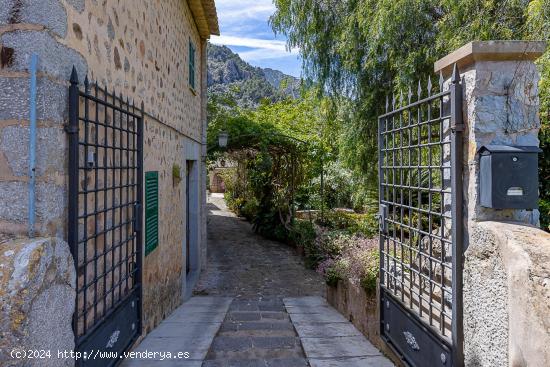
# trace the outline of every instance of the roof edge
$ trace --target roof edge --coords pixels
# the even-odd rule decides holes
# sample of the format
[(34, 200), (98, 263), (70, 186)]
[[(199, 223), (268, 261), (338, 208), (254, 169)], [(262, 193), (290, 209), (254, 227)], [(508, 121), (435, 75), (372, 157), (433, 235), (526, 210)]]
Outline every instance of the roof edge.
[(200, 36), (207, 39), (212, 35), (219, 35), (220, 33), (217, 13), (215, 4), (215, 0), (188, 0), (188, 4), (190, 8), (196, 23)]

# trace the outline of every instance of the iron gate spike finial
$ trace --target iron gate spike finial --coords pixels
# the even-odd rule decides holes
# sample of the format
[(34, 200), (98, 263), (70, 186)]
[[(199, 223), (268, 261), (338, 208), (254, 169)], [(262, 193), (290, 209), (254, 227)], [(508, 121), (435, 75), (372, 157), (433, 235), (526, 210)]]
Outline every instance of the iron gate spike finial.
[(443, 90), (443, 88), (444, 80), (443, 75), (441, 70), (439, 74), (440, 75), (439, 82), (440, 92), (444, 91)]
[(401, 89), (400, 91), (400, 105), (402, 108), (403, 104), (403, 93)]
[(84, 82), (85, 90), (86, 94), (87, 93), (89, 92), (89, 82), (88, 75), (86, 74)]
[(392, 109), (395, 110), (396, 100), (395, 93), (392, 93)]
[(410, 84), (409, 83), (408, 90), (408, 102), (410, 105), (411, 101), (411, 98), (413, 94), (412, 91)]
[(460, 82), (460, 75), (457, 63), (455, 63), (453, 67), (453, 71), (451, 81), (454, 84), (456, 84)]
[(428, 88), (428, 96), (431, 96), (432, 84), (431, 80), (431, 76), (429, 76), (428, 79), (427, 90)]
[(386, 100), (385, 109), (386, 113), (388, 112), (389, 104), (389, 97), (390, 96), (386, 95)]
[(421, 81), (419, 79), (418, 82), (418, 88), (417, 92), (418, 96), (418, 100), (422, 99), (421, 98), (422, 89), (421, 85)]
[(70, 79), (70, 83), (73, 84), (78, 84), (78, 77), (76, 69), (74, 65), (73, 66)]

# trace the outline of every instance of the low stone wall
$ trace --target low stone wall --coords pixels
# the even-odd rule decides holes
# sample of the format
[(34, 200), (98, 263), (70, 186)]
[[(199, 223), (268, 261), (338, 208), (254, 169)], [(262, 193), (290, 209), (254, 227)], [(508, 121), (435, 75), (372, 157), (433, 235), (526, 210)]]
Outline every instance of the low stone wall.
[(550, 234), (537, 228), (516, 223), (488, 222), (481, 222), (471, 228), (472, 237), (465, 255), (464, 278), (464, 312), (465, 366), (488, 366), (541, 367), (550, 365)]
[[(73, 366), (75, 361), (68, 359), (57, 359), (58, 351), (74, 351), (74, 336), (72, 328), (72, 317), (75, 305), (75, 273), (73, 260), (67, 243), (57, 238), (36, 238), (14, 240), (0, 244), (0, 366)], [(41, 359), (15, 359), (10, 355), (13, 350), (42, 350), (51, 352), (51, 358)]]
[(327, 300), (329, 304), (335, 308), (345, 317), (362, 333), (366, 336), (369, 341), (381, 351), (398, 366), (402, 366), (400, 360), (386, 344), (381, 338), (379, 329), (380, 319), (378, 298), (378, 287), (376, 294), (367, 294), (364, 289), (359, 286), (354, 284), (347, 280), (340, 280), (336, 287), (327, 286)]

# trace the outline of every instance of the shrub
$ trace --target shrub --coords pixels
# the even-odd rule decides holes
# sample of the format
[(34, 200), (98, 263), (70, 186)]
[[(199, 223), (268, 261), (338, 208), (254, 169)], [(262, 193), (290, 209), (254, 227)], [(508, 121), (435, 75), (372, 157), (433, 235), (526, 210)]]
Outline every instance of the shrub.
[(290, 243), (295, 246), (300, 246), (304, 248), (304, 249), (309, 246), (315, 241), (316, 235), (314, 225), (312, 222), (305, 220), (300, 220), (298, 219), (294, 221), (290, 234)]
[(336, 258), (341, 255), (344, 250), (348, 247), (352, 245), (351, 240), (352, 236), (348, 233), (344, 231), (338, 230), (333, 231), (328, 231), (318, 238), (319, 245), (321, 252), (327, 256), (332, 258)]
[(325, 276), (325, 280), (328, 286), (336, 286), (339, 281), (344, 279), (349, 270), (347, 269), (349, 268), (348, 259), (339, 259), (333, 263), (333, 265), (329, 267), (326, 271)]
[(319, 224), (326, 226), (329, 228), (343, 230), (351, 234), (356, 233), (361, 234), (366, 237), (371, 237), (377, 234), (378, 228), (378, 223), (375, 214), (371, 213), (363, 214), (353, 213), (340, 210), (333, 210), (325, 213), (324, 217), (318, 220)]
[(323, 275), (328, 285), (335, 286), (339, 280), (348, 279), (353, 283), (359, 285), (369, 294), (375, 291), (379, 272), (379, 259), (378, 239), (374, 238), (368, 239), (360, 235), (354, 234), (353, 235), (340, 231), (321, 231), (321, 235), (316, 240), (319, 256), (323, 260), (318, 261), (317, 272)]
[(285, 243), (289, 243), (289, 230), (285, 226), (282, 221), (278, 210), (274, 209), (270, 211), (263, 211), (259, 208), (258, 212), (252, 220), (253, 228), (256, 232), (264, 237), (281, 242)]
[(259, 206), (258, 202), (256, 198), (252, 198), (250, 199), (249, 199), (243, 204), (241, 210), (240, 208), (241, 215), (249, 221), (250, 221), (257, 215), (259, 210)]
[(227, 191), (224, 195), (225, 200), (228, 208), (234, 213), (239, 216), (241, 216), (241, 210), (245, 202), (246, 201), (242, 198), (238, 197), (234, 197), (231, 192)]
[(550, 200), (546, 199), (543, 199), (539, 200), (539, 207), (540, 215), (541, 229), (542, 229), (546, 231), (550, 231)]

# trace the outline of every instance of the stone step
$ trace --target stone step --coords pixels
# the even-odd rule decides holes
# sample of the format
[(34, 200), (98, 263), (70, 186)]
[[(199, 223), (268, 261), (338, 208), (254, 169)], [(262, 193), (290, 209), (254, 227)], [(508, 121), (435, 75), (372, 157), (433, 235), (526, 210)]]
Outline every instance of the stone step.
[(286, 322), (270, 322), (260, 321), (254, 322), (224, 322), (219, 331), (219, 335), (228, 336), (296, 336), (293, 324)]
[(226, 366), (273, 366), (296, 367), (309, 366), (303, 352), (301, 343), (281, 298), (261, 298), (259, 299), (235, 299), (230, 306), (229, 310), (207, 355), (204, 366), (209, 367)]
[(304, 358), (279, 358), (275, 359), (268, 360), (258, 359), (244, 360), (240, 359), (220, 360), (208, 360), (203, 363), (202, 367), (309, 367), (308, 361)]

